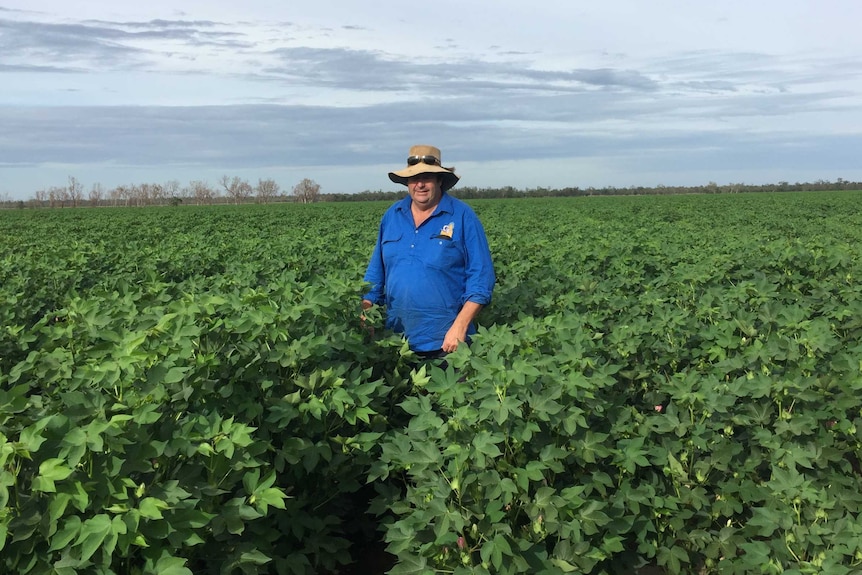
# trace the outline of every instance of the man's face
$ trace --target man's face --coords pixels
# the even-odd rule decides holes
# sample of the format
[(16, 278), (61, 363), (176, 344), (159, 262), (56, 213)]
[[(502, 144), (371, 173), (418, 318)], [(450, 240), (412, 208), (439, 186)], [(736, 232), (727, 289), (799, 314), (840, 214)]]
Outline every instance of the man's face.
[(408, 191), (414, 203), (421, 209), (430, 209), (436, 206), (442, 196), (439, 175), (431, 173), (427, 173), (409, 177), (407, 183)]

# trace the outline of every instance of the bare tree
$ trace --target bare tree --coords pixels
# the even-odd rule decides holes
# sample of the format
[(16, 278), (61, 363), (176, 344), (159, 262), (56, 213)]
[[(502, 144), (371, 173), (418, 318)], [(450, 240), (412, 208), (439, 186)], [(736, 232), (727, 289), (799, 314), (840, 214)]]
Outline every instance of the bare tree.
[(124, 201), (127, 205), (129, 196), (126, 186), (121, 185), (114, 188), (107, 193), (114, 206), (116, 207), (120, 201)]
[(233, 199), (235, 204), (237, 204), (251, 196), (253, 190), (251, 186), (247, 181), (235, 176), (231, 179), (228, 175), (224, 175), (220, 178), (219, 182), (225, 190), (227, 196)]
[(180, 188), (180, 182), (177, 180), (168, 180), (163, 186), (165, 198), (173, 203), (174, 201), (179, 200)]
[(152, 200), (156, 205), (160, 205), (164, 203), (165, 195), (165, 189), (161, 184), (155, 183), (150, 185), (151, 196)]
[(129, 187), (129, 191), (133, 205), (138, 206), (146, 205), (149, 203), (150, 193), (150, 189), (149, 184), (134, 184)]
[(68, 200), (68, 191), (66, 187), (51, 186), (48, 190), (48, 196), (49, 206), (53, 208), (58, 206), (62, 208)]
[(104, 190), (102, 184), (98, 183), (94, 183), (88, 195), (88, 199), (91, 206), (97, 207), (101, 202), (105, 195)]
[(207, 182), (198, 180), (190, 181), (189, 188), (190, 195), (195, 198), (197, 205), (205, 204), (211, 204), (215, 195), (214, 189), (210, 188)]
[(68, 185), (66, 189), (66, 200), (70, 202), (73, 207), (78, 207), (83, 199), (83, 185), (74, 176), (68, 176)]
[(277, 196), (280, 190), (279, 185), (272, 179), (260, 179), (255, 189), (259, 203), (267, 203)]
[(47, 201), (48, 197), (48, 193), (43, 189), (35, 191), (34, 197), (36, 204), (40, 207), (44, 207)]
[(133, 187), (134, 195), (138, 205), (145, 205), (159, 204), (162, 202), (164, 195), (164, 188), (159, 184), (144, 183)]
[(301, 203), (309, 203), (316, 202), (319, 196), (320, 190), (320, 185), (310, 179), (305, 178), (293, 188), (293, 194)]
[(63, 186), (51, 187), (55, 189), (55, 197), (57, 198), (60, 208), (64, 208), (68, 205), (71, 205), (71, 201), (68, 187)]

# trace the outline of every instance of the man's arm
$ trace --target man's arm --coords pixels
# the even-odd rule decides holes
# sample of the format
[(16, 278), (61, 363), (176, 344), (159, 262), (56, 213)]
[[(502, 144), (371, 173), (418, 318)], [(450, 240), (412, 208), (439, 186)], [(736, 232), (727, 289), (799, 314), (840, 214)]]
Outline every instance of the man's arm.
[(470, 301), (466, 301), (444, 338), (443, 344), (441, 349), (447, 353), (454, 352), (458, 347), (460, 343), (466, 340), (467, 331), (471, 323), (482, 309), (484, 305)]
[(481, 223), (472, 211), (469, 217), (465, 217), (464, 224), (464, 242), (466, 250), (466, 283), (463, 297), (465, 302), (472, 301), (484, 306), (490, 303), (493, 289), (496, 279), (490, 249)]
[(382, 242), (383, 232), (386, 216), (384, 215), (379, 226), (378, 232), (374, 247), (363, 279), (366, 283), (370, 284), (369, 291), (362, 296), (362, 310), (368, 309), (373, 305), (382, 303), (385, 283), (385, 269), (382, 252)]

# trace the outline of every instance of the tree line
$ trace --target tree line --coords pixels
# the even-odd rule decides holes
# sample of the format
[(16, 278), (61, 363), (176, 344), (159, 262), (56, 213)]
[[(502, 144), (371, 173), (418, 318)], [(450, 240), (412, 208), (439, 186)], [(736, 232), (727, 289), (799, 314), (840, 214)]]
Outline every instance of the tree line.
[(0, 198), (0, 203), (6, 207), (45, 207), (49, 208), (86, 207), (152, 206), (190, 204), (197, 205), (260, 203), (269, 203), (279, 201), (291, 201), (310, 204), (319, 200), (321, 186), (307, 177), (294, 186), (289, 194), (284, 193), (278, 183), (272, 179), (259, 179), (255, 186), (241, 177), (223, 175), (214, 186), (203, 180), (193, 180), (183, 187), (177, 179), (162, 183), (150, 183), (123, 185), (107, 190), (99, 183), (95, 183), (86, 192), (83, 184), (75, 177), (69, 176), (66, 186), (54, 186), (36, 191), (32, 197), (24, 202)]
[[(99, 183), (94, 183), (87, 192), (77, 178), (70, 176), (66, 186), (54, 186), (37, 191), (30, 199), (22, 202), (0, 197), (0, 206), (7, 208), (45, 207), (50, 208), (81, 207), (97, 207), (236, 204), (286, 202), (311, 203), (325, 201), (335, 202), (354, 201), (393, 201), (406, 196), (406, 191), (367, 190), (355, 193), (323, 193), (319, 184), (307, 177), (286, 193), (273, 179), (259, 179), (256, 185), (236, 176), (223, 175), (214, 186), (203, 180), (194, 180), (183, 186), (175, 179), (162, 184), (154, 183), (123, 185), (107, 190)], [(821, 180), (791, 183), (785, 181), (769, 184), (732, 183), (721, 185), (714, 182), (697, 186), (679, 186), (579, 187), (550, 188), (544, 187), (521, 189), (510, 186), (493, 188), (459, 187), (449, 191), (454, 196), (462, 199), (647, 195), (696, 194), (861, 190), (862, 183), (839, 178), (835, 181)]]
[[(855, 190), (862, 190), (862, 182), (849, 181), (839, 177), (835, 182), (824, 180), (801, 183), (791, 183), (784, 181), (773, 184), (756, 184), (734, 183), (720, 185), (714, 182), (698, 186), (671, 186), (659, 185), (651, 187), (643, 186), (617, 187), (577, 187), (551, 188), (543, 187), (520, 189), (510, 186), (494, 188), (458, 187), (447, 192), (460, 199), (556, 197), (643, 195), (752, 193), (761, 192), (826, 191)], [(328, 201), (366, 201), (395, 200), (406, 195), (404, 190), (394, 192), (378, 190), (355, 193), (323, 194), (320, 199)]]

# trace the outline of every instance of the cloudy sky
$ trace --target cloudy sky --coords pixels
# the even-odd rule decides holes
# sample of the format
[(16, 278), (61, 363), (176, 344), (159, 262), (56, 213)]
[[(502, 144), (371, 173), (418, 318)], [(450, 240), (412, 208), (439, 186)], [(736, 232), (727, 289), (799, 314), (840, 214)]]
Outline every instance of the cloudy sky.
[(567, 0), (437, 0), (433, 2), (318, 0), (217, 0), (122, 2), (103, 0), (0, 0), (0, 198), (30, 198), (36, 190), (65, 185), (72, 175), (86, 186), (206, 180), (215, 185), (222, 174), (247, 179), (273, 178), (287, 191), (307, 176), (329, 193), (398, 189), (385, 174), (403, 166), (411, 143), (429, 143), (442, 148), (444, 164), (456, 166), (463, 186), (524, 188), (577, 186), (686, 185), (849, 179), (862, 181), (862, 41), (860, 0), (605, 0), (598, 2)]

